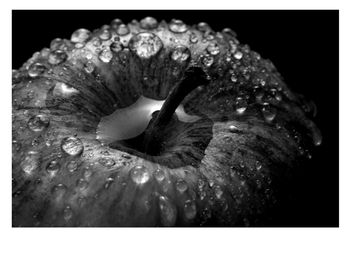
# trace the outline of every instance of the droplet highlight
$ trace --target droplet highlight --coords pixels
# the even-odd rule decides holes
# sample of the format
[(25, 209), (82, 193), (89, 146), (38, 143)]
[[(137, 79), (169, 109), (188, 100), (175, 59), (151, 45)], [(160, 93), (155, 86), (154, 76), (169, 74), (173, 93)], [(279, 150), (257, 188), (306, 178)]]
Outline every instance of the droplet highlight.
[(90, 37), (91, 33), (89, 30), (85, 29), (77, 29), (71, 36), (71, 41), (74, 43), (80, 43), (84, 42)]
[(34, 151), (29, 151), (31, 152), (28, 152), (24, 159), (21, 163), (20, 165), (23, 171), (28, 175), (30, 175), (39, 168), (40, 164), (39, 158), (39, 154), (38, 153)]
[(60, 165), (58, 161), (56, 160), (51, 160), (53, 161), (49, 162), (46, 168), (47, 173), (52, 177), (56, 176), (59, 171), (60, 171)]
[(207, 49), (208, 53), (214, 56), (214, 55), (218, 55), (220, 53), (220, 49), (217, 43), (212, 43), (208, 45)]
[(109, 49), (105, 49), (101, 51), (99, 55), (99, 59), (103, 62), (105, 63), (109, 63), (112, 59), (113, 58), (113, 54), (112, 51), (108, 50)]
[(146, 167), (140, 165), (133, 167), (130, 171), (130, 175), (132, 180), (137, 184), (140, 185), (144, 184), (149, 181), (150, 177), (151, 176), (149, 171)]
[(247, 101), (241, 97), (237, 97), (236, 100), (235, 104), (236, 106), (236, 112), (241, 115), (242, 114), (246, 111), (248, 104), (247, 106)]
[(63, 139), (61, 145), (62, 150), (67, 154), (71, 156), (75, 156), (80, 155), (83, 151), (84, 147), (82, 142), (79, 138), (73, 137), (67, 137)]
[(143, 19), (140, 22), (140, 27), (144, 29), (155, 29), (158, 25), (158, 23), (156, 19), (152, 17), (147, 17)]
[(72, 161), (70, 161), (67, 165), (67, 170), (72, 173), (73, 172), (77, 170), (78, 166), (78, 162), (74, 160)]
[(152, 33), (146, 32), (142, 32), (140, 33), (135, 35), (130, 39), (129, 46), (130, 50), (135, 53), (138, 57), (147, 59), (155, 55), (162, 49), (163, 45), (163, 44), (159, 37)]
[(169, 30), (175, 33), (183, 33), (187, 31), (188, 30), (188, 26), (184, 23), (183, 22), (183, 21), (175, 19), (173, 19), (169, 24)]
[(37, 63), (32, 64), (29, 68), (28, 71), (28, 75), (31, 77), (37, 77), (42, 74), (43, 74), (46, 69), (46, 67), (42, 64), (37, 62)]
[(190, 59), (189, 58), (191, 54), (189, 49), (187, 47), (180, 45), (178, 46), (176, 46), (171, 55), (171, 59), (176, 62), (181, 64), (182, 63), (183, 63)]
[(123, 24), (122, 24), (120, 25), (119, 25), (116, 31), (118, 35), (123, 36), (127, 35), (127, 33), (128, 35), (130, 31), (127, 25)]
[(49, 125), (50, 121), (48, 116), (44, 115), (36, 115), (32, 117), (31, 117), (28, 122), (28, 128), (33, 131), (36, 132), (40, 132), (47, 128)]
[(48, 58), (48, 62), (53, 65), (57, 65), (63, 62), (67, 59), (68, 56), (65, 51), (61, 50), (55, 50), (50, 53)]

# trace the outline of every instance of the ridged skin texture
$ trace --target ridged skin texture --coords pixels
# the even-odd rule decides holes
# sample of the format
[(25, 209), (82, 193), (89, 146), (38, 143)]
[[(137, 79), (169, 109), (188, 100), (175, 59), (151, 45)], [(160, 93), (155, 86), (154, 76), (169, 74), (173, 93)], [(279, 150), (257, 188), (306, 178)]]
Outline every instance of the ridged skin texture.
[[(314, 107), (288, 89), (273, 64), (245, 45), (239, 43), (234, 32), (228, 28), (216, 33), (206, 23), (190, 26), (178, 20), (158, 22), (150, 17), (125, 25), (117, 19), (95, 31), (79, 30), (73, 33), (71, 40), (54, 39), (49, 47), (36, 53), (19, 69), (13, 72), (13, 226), (273, 226), (275, 212), (288, 195), (291, 188), (288, 184), (304, 161), (309, 158), (313, 147), (321, 144), (321, 133), (308, 117), (314, 114)], [(135, 103), (140, 95), (157, 100), (164, 100), (175, 86), (182, 83), (187, 70), (194, 67), (200, 68), (206, 74), (208, 83), (197, 87), (185, 97), (182, 103), (187, 114), (200, 116), (200, 120), (189, 123), (172, 121), (165, 132), (162, 152), (156, 156), (145, 155), (141, 152), (114, 148), (103, 144), (103, 139), (97, 139), (97, 129), (101, 118)]]

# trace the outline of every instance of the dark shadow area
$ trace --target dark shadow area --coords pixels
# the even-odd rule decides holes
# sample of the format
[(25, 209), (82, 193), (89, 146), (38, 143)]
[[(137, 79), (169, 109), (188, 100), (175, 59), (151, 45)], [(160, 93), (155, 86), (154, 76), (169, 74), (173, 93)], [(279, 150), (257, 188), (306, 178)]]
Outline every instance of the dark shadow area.
[[(210, 119), (204, 118), (194, 123), (185, 123), (178, 120), (174, 114), (174, 117), (170, 123), (164, 128), (162, 132), (158, 132), (159, 136), (146, 146), (145, 145), (145, 138), (148, 128), (141, 134), (133, 138), (122, 141), (118, 141), (114, 142), (109, 145), (112, 148), (124, 151), (137, 156), (162, 165), (172, 168), (177, 168), (191, 165), (194, 167), (198, 167), (205, 154), (205, 151), (213, 136), (213, 130), (212, 132), (213, 123)], [(178, 135), (184, 132), (187, 132), (180, 136)], [(153, 120), (148, 124), (151, 125)]]

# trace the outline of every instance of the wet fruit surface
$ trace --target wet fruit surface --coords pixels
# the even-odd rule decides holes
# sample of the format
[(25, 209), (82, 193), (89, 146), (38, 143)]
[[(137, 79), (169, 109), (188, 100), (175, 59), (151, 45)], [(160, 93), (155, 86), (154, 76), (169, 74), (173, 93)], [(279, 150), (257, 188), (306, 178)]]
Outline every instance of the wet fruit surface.
[[(286, 194), (282, 187), (295, 168), (310, 158), (314, 147), (321, 144), (322, 138), (320, 132), (305, 111), (314, 109), (289, 90), (271, 62), (264, 59), (246, 45), (241, 44), (229, 31), (214, 32), (206, 24), (188, 25), (176, 18), (168, 23), (149, 17), (139, 22), (112, 24), (93, 32), (83, 29), (74, 32), (69, 40), (54, 40), (49, 49), (44, 49), (29, 60), (18, 70), (20, 77), (13, 90), (14, 132), (15, 154), (13, 158), (13, 176), (18, 183), (13, 200), (13, 224), (19, 226), (242, 226), (271, 224), (272, 211)], [(204, 86), (199, 85), (181, 101), (185, 114), (197, 117), (195, 121), (175, 122), (166, 132), (160, 154), (151, 157), (106, 145), (108, 134), (99, 135), (98, 130), (105, 118), (117, 111), (128, 110), (141, 96), (158, 101), (164, 101), (175, 86), (180, 83), (189, 67), (198, 67), (206, 73), (209, 83)], [(128, 148), (137, 149), (131, 143)]]

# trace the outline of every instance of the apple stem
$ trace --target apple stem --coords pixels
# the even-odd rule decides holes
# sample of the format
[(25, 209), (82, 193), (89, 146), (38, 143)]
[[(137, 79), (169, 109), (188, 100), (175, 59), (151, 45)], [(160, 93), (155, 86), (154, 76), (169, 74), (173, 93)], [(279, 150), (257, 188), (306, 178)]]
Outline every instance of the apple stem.
[(158, 149), (155, 147), (159, 146), (160, 139), (166, 127), (173, 117), (174, 112), (186, 96), (193, 90), (199, 86), (208, 84), (209, 82), (205, 73), (201, 68), (197, 67), (192, 67), (185, 72), (184, 76), (182, 81), (171, 90), (156, 118), (150, 122), (149, 126), (145, 133), (143, 144), (145, 152), (149, 154), (152, 154), (153, 149)]

